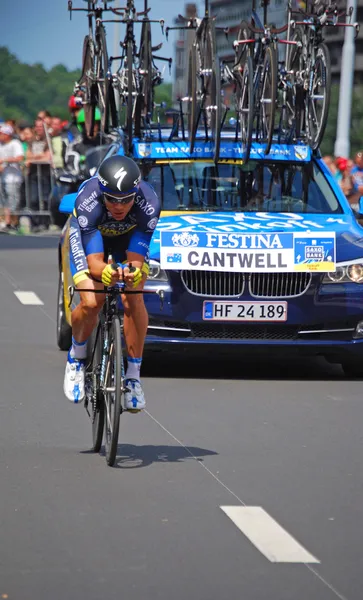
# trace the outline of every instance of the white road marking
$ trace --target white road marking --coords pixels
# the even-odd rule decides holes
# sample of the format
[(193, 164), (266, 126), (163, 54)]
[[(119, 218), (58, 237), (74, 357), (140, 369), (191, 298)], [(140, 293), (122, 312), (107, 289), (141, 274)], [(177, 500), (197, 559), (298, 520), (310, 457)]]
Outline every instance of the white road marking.
[(24, 305), (35, 305), (40, 306), (44, 304), (41, 300), (34, 292), (22, 291), (14, 291), (14, 293), (20, 302)]
[(240, 530), (251, 542), (270, 562), (287, 563), (320, 563), (320, 561), (311, 554), (301, 545), (284, 529), (261, 507), (241, 506), (222, 506), (220, 507)]

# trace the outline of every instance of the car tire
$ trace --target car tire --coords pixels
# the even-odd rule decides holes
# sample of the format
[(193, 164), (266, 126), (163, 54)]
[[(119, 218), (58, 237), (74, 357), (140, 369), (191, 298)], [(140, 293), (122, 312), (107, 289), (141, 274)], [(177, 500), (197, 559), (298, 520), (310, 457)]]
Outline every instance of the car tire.
[(341, 365), (343, 370), (346, 377), (351, 378), (363, 378), (363, 361), (349, 360), (350, 361), (342, 362)]
[(63, 351), (67, 351), (70, 349), (72, 342), (72, 329), (66, 320), (65, 310), (64, 303), (64, 295), (63, 276), (61, 271), (59, 274), (58, 290), (58, 294), (57, 299), (58, 299), (57, 308), (57, 342), (59, 349)]

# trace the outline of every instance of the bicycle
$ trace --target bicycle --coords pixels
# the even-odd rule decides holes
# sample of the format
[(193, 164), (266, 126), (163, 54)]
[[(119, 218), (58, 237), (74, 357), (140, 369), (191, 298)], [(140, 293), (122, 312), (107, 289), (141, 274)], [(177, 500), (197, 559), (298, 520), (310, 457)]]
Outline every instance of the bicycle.
[[(255, 122), (255, 140), (265, 144), (265, 154), (269, 153), (271, 147), (275, 124), (276, 101), (277, 95), (277, 44), (286, 42), (277, 36), (287, 31), (288, 25), (278, 28), (274, 28), (262, 24), (255, 9), (252, 8), (252, 23), (241, 22), (237, 38), (234, 44), (236, 54), (233, 72), (237, 82), (236, 93), (236, 102), (239, 118), (244, 156), (244, 160), (248, 161), (251, 149), (254, 124)], [(262, 4), (264, 9), (264, 23), (267, 23), (267, 7), (270, 0), (263, 0)]]
[(359, 31), (359, 23), (339, 23), (339, 17), (351, 17), (352, 9), (340, 11), (335, 3), (326, 4), (310, 0), (307, 7), (310, 12), (305, 12), (301, 10), (292, 12), (302, 16), (302, 20), (297, 20), (290, 22), (293, 30), (292, 41), (296, 43), (294, 51), (289, 52), (286, 67), (295, 73), (296, 92), (299, 93), (299, 116), (298, 130), (315, 151), (319, 146), (323, 137), (328, 118), (330, 100), (331, 78), (330, 56), (328, 48), (324, 42), (323, 31), (325, 27), (354, 27), (357, 35)]
[[(87, 12), (89, 33), (84, 37), (82, 60), (82, 71), (81, 76), (75, 86), (74, 93), (77, 94), (81, 93), (83, 97), (83, 106), (85, 114), (85, 127), (87, 136), (92, 136), (94, 131), (96, 105), (101, 109), (101, 129), (103, 133), (108, 133), (110, 127), (117, 127), (117, 113), (112, 82), (112, 76), (108, 56), (105, 30), (102, 19), (104, 13), (113, 9), (107, 5), (114, 0), (103, 0), (103, 7), (97, 6), (98, 0), (85, 0), (88, 8), (74, 8), (72, 0), (68, 0), (68, 9), (71, 18), (74, 11)], [(93, 32), (93, 20), (95, 20), (95, 28)]]
[[(151, 35), (151, 23), (160, 23), (163, 32), (164, 20), (151, 20), (148, 15), (150, 10), (147, 0), (144, 0), (144, 11), (136, 12), (133, 0), (127, 0), (127, 7), (111, 8), (113, 14), (122, 18), (118, 20), (104, 20), (104, 23), (114, 22), (126, 24), (126, 33), (124, 41), (120, 43), (124, 53), (120, 56), (110, 58), (111, 63), (115, 60), (120, 60), (120, 65), (113, 79), (116, 88), (121, 99), (121, 104), (126, 106), (126, 120), (125, 127), (128, 140), (128, 151), (132, 151), (133, 128), (137, 137), (141, 137), (142, 122), (147, 126), (151, 122), (154, 106), (154, 87), (162, 82), (161, 73), (155, 66), (155, 60), (167, 61), (170, 69), (172, 60), (152, 54), (161, 48), (162, 44), (152, 48)], [(137, 52), (134, 28), (135, 23), (141, 23), (142, 27), (139, 52)], [(140, 21), (139, 17), (144, 17)]]
[[(114, 287), (109, 287), (101, 290), (86, 289), (81, 292), (88, 292), (105, 294), (105, 301), (100, 316), (98, 324), (91, 337), (88, 354), (85, 378), (85, 396), (84, 405), (92, 424), (92, 451), (96, 453), (100, 451), (103, 439), (105, 436), (105, 451), (106, 461), (109, 466), (113, 466), (116, 458), (119, 434), (120, 417), (123, 412), (127, 412), (123, 405), (123, 398), (126, 392), (130, 391), (125, 385), (125, 370), (123, 354), (123, 321), (120, 302), (120, 294), (136, 294), (155, 293), (159, 294), (162, 309), (164, 294), (162, 290), (151, 291), (141, 290), (126, 290), (123, 282)], [(71, 306), (75, 289), (71, 286), (69, 290)], [(118, 265), (114, 265), (116, 271)]]
[(214, 163), (219, 162), (221, 130), (223, 125), (220, 65), (217, 55), (215, 17), (211, 17), (209, 13), (209, 0), (205, 0), (205, 16), (200, 20), (196, 18), (188, 19), (179, 14), (179, 20), (187, 24), (184, 26), (167, 28), (167, 32), (171, 30), (195, 29), (195, 38), (190, 51), (188, 73), (188, 95), (183, 100), (188, 102), (188, 126), (190, 153), (193, 153), (195, 145), (199, 123), (202, 116), (204, 121), (205, 141), (210, 140), (210, 130), (214, 141)]

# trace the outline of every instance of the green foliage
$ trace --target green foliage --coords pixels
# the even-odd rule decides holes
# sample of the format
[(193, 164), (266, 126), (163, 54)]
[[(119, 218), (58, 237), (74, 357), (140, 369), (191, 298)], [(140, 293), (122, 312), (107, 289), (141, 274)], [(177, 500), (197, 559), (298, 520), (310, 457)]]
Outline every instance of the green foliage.
[[(362, 102), (363, 86), (356, 86), (353, 91), (350, 137), (350, 156), (353, 157), (355, 153), (363, 148), (363, 106)], [(334, 155), (334, 146), (336, 138), (339, 100), (339, 85), (332, 85), (328, 121), (323, 141), (321, 145), (321, 150), (323, 155)]]
[(172, 84), (170, 83), (164, 83), (155, 88), (155, 101), (158, 105), (159, 104), (163, 102), (166, 103), (167, 108), (170, 108), (172, 105)]
[(0, 93), (0, 118), (9, 118), (33, 120), (41, 109), (47, 109), (53, 114), (65, 119), (69, 117), (68, 106), (68, 99), (72, 92), (75, 81), (79, 79), (80, 73), (76, 71), (68, 71), (64, 65), (57, 65), (48, 71), (40, 64), (29, 65), (22, 63), (4, 47), (0, 47), (0, 78), (1, 82)]

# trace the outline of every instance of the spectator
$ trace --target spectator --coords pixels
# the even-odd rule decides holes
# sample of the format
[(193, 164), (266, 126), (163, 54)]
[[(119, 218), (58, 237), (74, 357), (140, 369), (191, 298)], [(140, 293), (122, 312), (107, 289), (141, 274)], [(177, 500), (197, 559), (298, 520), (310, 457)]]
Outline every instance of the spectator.
[(337, 173), (334, 175), (341, 188), (344, 194), (348, 200), (350, 204), (355, 206), (358, 201), (360, 195), (358, 189), (358, 187), (351, 172), (353, 164), (352, 160), (342, 157), (338, 157), (335, 161), (337, 169)]
[[(51, 155), (46, 137), (44, 123), (41, 119), (36, 119), (34, 128), (35, 138), (30, 144), (26, 156), (26, 166), (29, 167), (29, 179), (30, 207), (32, 211), (37, 211), (41, 208), (40, 199), (40, 193), (43, 200), (43, 208), (47, 211), (48, 200), (51, 189), (51, 174), (50, 169), (51, 159)], [(33, 216), (33, 226), (36, 227), (41, 224), (41, 219)]]
[(32, 141), (33, 141), (34, 137), (33, 131), (30, 125), (28, 125), (23, 128), (21, 128), (19, 134), (19, 138), (22, 143), (24, 151), (25, 156), (26, 155), (28, 148)]
[(355, 184), (357, 185), (360, 196), (363, 196), (363, 151), (360, 151), (355, 155), (353, 167), (351, 171)]
[(337, 172), (337, 168), (335, 164), (333, 156), (327, 155), (322, 158), (323, 161), (332, 173), (333, 174), (335, 174)]
[(5, 227), (8, 232), (14, 232), (17, 230), (18, 218), (13, 214), (20, 204), (20, 192), (23, 179), (20, 166), (24, 159), (24, 152), (23, 147), (20, 141), (14, 138), (14, 130), (9, 124), (0, 124), (0, 131), (0, 193), (1, 199), (4, 209), (5, 223)]
[[(50, 112), (46, 110), (42, 110), (38, 112), (37, 119), (39, 119), (43, 121), (46, 125), (49, 131), (51, 129), (52, 117)], [(48, 132), (51, 133), (51, 131)]]
[(63, 130), (62, 121), (59, 117), (53, 117), (51, 122), (52, 136), (51, 142), (52, 146), (52, 157), (53, 167), (56, 169), (64, 169), (63, 152), (63, 139), (61, 134)]

